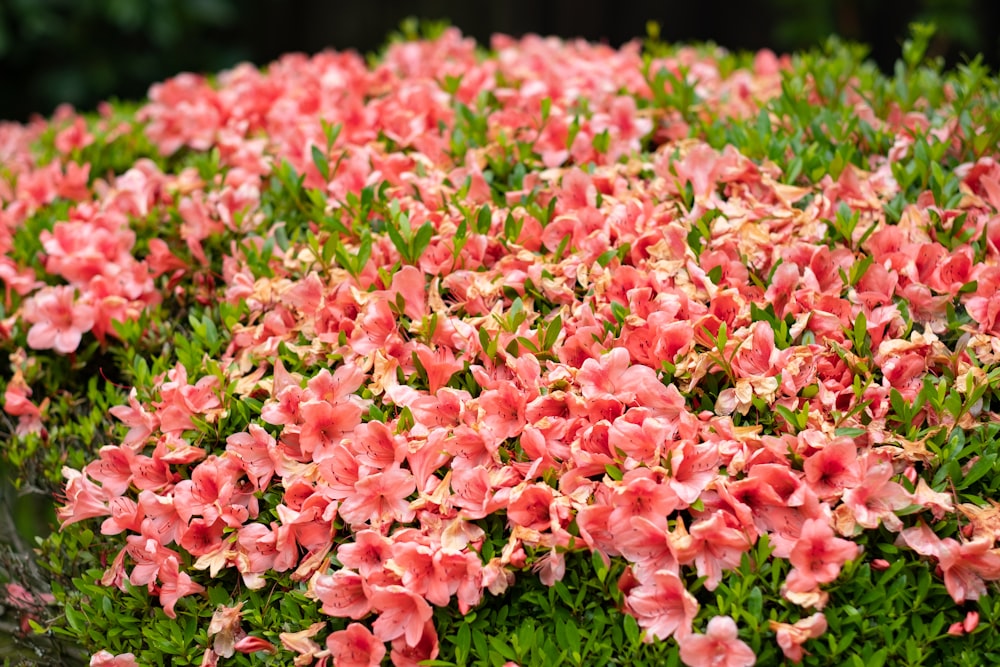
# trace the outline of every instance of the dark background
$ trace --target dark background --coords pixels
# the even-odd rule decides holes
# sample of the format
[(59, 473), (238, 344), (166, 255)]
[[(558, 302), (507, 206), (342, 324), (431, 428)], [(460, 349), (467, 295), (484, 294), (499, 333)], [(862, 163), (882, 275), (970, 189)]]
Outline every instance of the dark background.
[(660, 22), (662, 39), (673, 42), (710, 40), (733, 50), (769, 48), (782, 52), (815, 46), (831, 33), (870, 45), (872, 57), (887, 71), (891, 68), (911, 20), (933, 20), (939, 28), (932, 50), (953, 65), (978, 52), (995, 71), (1000, 60), (1000, 2), (989, 0), (675, 0), (494, 0), (485, 3), (474, 0), (347, 0), (0, 0), (0, 118), (24, 120), (34, 113), (49, 114), (59, 102), (69, 102), (86, 111), (106, 98), (141, 99), (151, 83), (183, 71), (213, 72), (244, 60), (263, 65), (284, 52), (350, 48), (365, 52), (377, 50), (406, 16), (446, 19), (484, 44), (494, 31), (517, 35), (532, 32), (605, 41), (615, 45), (645, 35), (647, 19)]

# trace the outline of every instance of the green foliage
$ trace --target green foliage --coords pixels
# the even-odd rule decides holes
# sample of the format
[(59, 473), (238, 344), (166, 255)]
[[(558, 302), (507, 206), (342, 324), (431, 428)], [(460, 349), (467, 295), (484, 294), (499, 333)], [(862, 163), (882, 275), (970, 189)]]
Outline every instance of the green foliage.
[[(108, 418), (110, 408), (127, 403), (130, 384), (146, 404), (158, 401), (157, 386), (172, 368), (219, 380), (221, 406), (211, 419), (195, 419), (189, 435), (208, 455), (220, 453), (227, 436), (245, 429), (261, 415), (263, 391), (238, 391), (219, 361), (236, 338), (261, 325), (246, 299), (235, 305), (225, 298), (223, 258), (233, 251), (263, 290), (286, 261), (292, 274), (350, 275), (358, 285), (376, 250), (393, 258), (361, 287), (388, 289), (394, 268), (418, 264), (441, 235), (431, 220), (414, 219), (385, 187), (366, 186), (332, 206), (324, 191), (282, 160), (262, 185), (258, 228), (232, 226), (206, 240), (207, 265), (198, 265), (189, 246), (173, 249), (185, 268), (157, 279), (166, 297), (135, 319), (116, 323), (113, 338), (89, 341), (72, 355), (44, 354), (45, 367), (10, 348), (5, 378), (19, 372), (39, 397), (47, 397), (45, 433), (16, 436), (12, 422), (5, 424), (2, 469), (22, 495), (58, 493), (62, 466), (80, 470), (105, 445), (120, 442), (129, 428)], [(647, 110), (678, 110), (694, 136), (719, 149), (733, 145), (759, 165), (774, 165), (788, 184), (840, 179), (852, 169), (868, 169), (867, 155), (890, 151), (897, 131), (863, 119), (855, 109), (862, 98), (877, 112), (922, 110), (932, 130), (913, 133), (908, 159), (890, 163), (901, 192), (885, 213), (899, 221), (902, 206), (928, 192), (940, 208), (954, 207), (962, 194), (954, 166), (997, 149), (991, 120), (998, 87), (976, 60), (951, 73), (926, 57), (931, 33), (917, 27), (892, 78), (881, 75), (864, 59), (865, 49), (830, 39), (824, 48), (796, 56), (781, 82), (781, 92), (750, 117), (718, 119), (706, 113), (686, 70), (652, 70), (653, 56), (670, 55), (670, 49), (651, 40), (644, 74), (653, 91)], [(123, 545), (91, 521), (34, 536), (64, 618), (34, 619), (34, 630), (113, 652), (134, 652), (142, 665), (196, 665), (210, 642), (205, 627), (219, 605), (243, 604), (243, 621), (255, 636), (281, 646), (280, 636), (326, 620), (299, 576), (269, 572), (261, 589), (249, 590), (231, 568), (215, 578), (198, 573), (208, 590), (179, 601), (177, 620), (167, 617), (151, 588), (99, 583)], [(680, 664), (676, 641), (645, 642), (636, 619), (624, 612), (626, 563), (572, 545), (554, 555), (566, 559), (566, 575), (548, 587), (533, 572), (554, 554), (530, 551), (513, 584), (464, 615), (452, 606), (434, 610), (442, 651), (432, 665), (667, 665)], [(828, 633), (808, 645), (804, 664), (904, 665), (983, 664), (1000, 660), (1000, 602), (993, 595), (956, 607), (930, 560), (898, 545), (892, 532), (880, 527), (853, 536), (864, 550), (827, 589)], [(879, 351), (862, 310), (829, 347), (854, 377), (833, 410), (835, 435), (862, 438), (873, 421), (871, 393), (887, 388), (886, 445), (898, 444), (933, 490), (981, 507), (1000, 495), (998, 424), (977, 421), (1000, 406), (1000, 371), (972, 358), (972, 370), (957, 375), (958, 358), (936, 358), (912, 397), (889, 385), (871, 359)], [(524, 192), (526, 176), (541, 165), (532, 140), (489, 136), (489, 116), (502, 106), (491, 93), (470, 104), (453, 103), (456, 119), (447, 145), (455, 159), (489, 145), (482, 172), (493, 205), (471, 206), (459, 195), (450, 202), (461, 222), (450, 239), (453, 263), (476, 235), (506, 249), (519, 247), (529, 216), (545, 228), (556, 216), (556, 200)], [(684, 583), (699, 601), (696, 631), (717, 615), (731, 615), (762, 665), (781, 661), (773, 624), (796, 622), (806, 615), (781, 592), (790, 567), (763, 535), (713, 592), (687, 568)], [(483, 363), (500, 365), (528, 350), (541, 362), (552, 362), (570, 310), (542, 293), (553, 276), (546, 266), (540, 281), (504, 289), (500, 301), (469, 341)], [(724, 323), (696, 332), (696, 348), (711, 363), (685, 397), (693, 411), (712, 410), (720, 391), (737, 383), (738, 327)], [(823, 245), (847, 249), (853, 260), (841, 270), (839, 297), (850, 298), (875, 265), (863, 251), (875, 228), (862, 213), (842, 203), (824, 222)], [(820, 387), (806, 386), (786, 406), (754, 396), (749, 411), (733, 418), (734, 426), (776, 436), (810, 429), (810, 402)], [(121, 173), (138, 159), (155, 153), (137, 124), (110, 140), (106, 135), (75, 157), (94, 165), (93, 179)], [(14, 260), (43, 274), (41, 235), (69, 215), (70, 203), (60, 200), (31, 214), (14, 236)], [(325, 350), (305, 336), (279, 344), (275, 353), (290, 372), (336, 367), (347, 336), (342, 330)], [(988, 240), (976, 237), (965, 217), (931, 216), (931, 234), (950, 251), (968, 244), (981, 261)], [(750, 320), (769, 324), (778, 351), (809, 342), (792, 315), (781, 317), (771, 302), (749, 307)], [(713, 251), (713, 227), (728, 222), (719, 209), (695, 214), (684, 234), (695, 261)], [(617, 340), (638, 316), (627, 299), (613, 296), (602, 313), (595, 340)], [(184, 150), (156, 162), (164, 169), (194, 168), (206, 182), (223, 174), (219, 153)], [(309, 150), (311, 165), (325, 181), (336, 175), (345, 155), (337, 145), (340, 126), (322, 125), (327, 144)], [(414, 429), (414, 409), (384, 403), (365, 388), (367, 420), (393, 423), (396, 435)], [(402, 294), (390, 307), (406, 337), (430, 345), (440, 324), (437, 312), (410, 323)], [(504, 549), (506, 517), (495, 513), (477, 524), (487, 532), (478, 555), (486, 562)], [(132, 221), (142, 253), (162, 229), (175, 235), (182, 220), (173, 215)], [(959, 301), (951, 307), (943, 339), (954, 349), (971, 318)], [(596, 255), (594, 266), (614, 269), (626, 264), (632, 247), (625, 243)], [(411, 368), (394, 370), (397, 377), (423, 389), (430, 384), (427, 370), (414, 351)], [(263, 517), (277, 520), (283, 489), (256, 491)], [(973, 610), (981, 615), (972, 639), (951, 637), (947, 629)], [(448, 382), (476, 397), (481, 390), (467, 362)], [(954, 516), (934, 519), (935, 534), (958, 539), (965, 526)], [(291, 654), (236, 656), (229, 665), (282, 664)], [(940, 141), (934, 133), (951, 117), (963, 131), (955, 141)], [(700, 207), (690, 182), (677, 195), (679, 211)], [(600, 156), (609, 150), (612, 135), (605, 129), (592, 137), (591, 146)], [(54, 131), (39, 138), (41, 160), (54, 160)], [(552, 266), (574, 251), (568, 234), (552, 250)], [(497, 455), (504, 463), (528, 461), (519, 443)], [(749, 276), (763, 293), (778, 263)], [(628, 470), (617, 461), (603, 466), (609, 480), (622, 481)], [(713, 287), (723, 283), (722, 265), (704, 271)], [(340, 520), (331, 553), (349, 534)], [(550, 120), (551, 101), (541, 104), (540, 127)], [(171, 291), (172, 280), (183, 280), (192, 293)], [(405, 24), (400, 38), (415, 39), (418, 28)], [(677, 367), (665, 361), (663, 377), (673, 380)], [(696, 500), (687, 514), (703, 513), (706, 502)], [(585, 101), (571, 123), (589, 118)], [(194, 560), (185, 555), (181, 570), (194, 573)], [(977, 291), (973, 280), (958, 290), (960, 295)], [(328, 629), (346, 628), (346, 619), (336, 619)], [(443, 82), (454, 93), (461, 82)]]
[(150, 82), (184, 70), (218, 70), (248, 56), (245, 49), (217, 39), (218, 30), (235, 26), (243, 7), (232, 0), (49, 0), (43, 2), (14, 0), (0, 5), (0, 66), (5, 72), (5, 83), (21, 93), (4, 100), (3, 114), (18, 117), (33, 112), (48, 112), (60, 103), (67, 102), (79, 106), (90, 107), (114, 94), (135, 98), (143, 93)]

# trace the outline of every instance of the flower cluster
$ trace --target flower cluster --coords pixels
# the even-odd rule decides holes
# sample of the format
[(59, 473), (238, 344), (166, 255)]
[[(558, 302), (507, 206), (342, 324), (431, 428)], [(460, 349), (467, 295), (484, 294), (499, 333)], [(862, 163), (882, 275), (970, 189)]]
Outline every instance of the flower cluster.
[[(89, 125), (71, 112), (54, 118), (56, 158), (44, 166), (32, 160), (29, 144), (44, 128), (3, 126), (0, 147), (9, 174), (0, 180), (0, 275), (8, 294), (2, 334), (21, 347), (4, 399), (22, 434), (42, 432), (46, 407), (32, 403), (28, 354), (68, 355), (154, 340), (161, 330), (148, 320), (177, 306), (215, 355), (183, 356), (184, 342), (110, 414), (127, 428), (80, 469), (66, 467), (62, 527), (97, 517), (104, 536), (121, 536), (100, 583), (121, 590), (144, 586), (171, 619), (218, 580), (233, 584), (233, 602), (214, 609), (201, 665), (256, 651), (290, 651), (296, 665), (413, 665), (440, 655), (434, 609), (455, 605), (465, 615), (531, 572), (549, 586), (564, 579), (568, 555), (581, 551), (624, 563), (622, 609), (636, 619), (648, 642), (676, 641), (685, 665), (751, 665), (756, 657), (732, 615), (699, 615), (713, 590), (762, 545), (789, 567), (779, 590), (786, 603), (807, 610), (796, 623), (770, 622), (782, 652), (797, 663), (806, 641), (825, 632), (829, 589), (847, 565), (866, 558), (858, 538), (878, 532), (936, 565), (954, 602), (979, 599), (1000, 576), (997, 520), (978, 504), (959, 504), (934, 464), (952, 438), (994, 420), (1000, 328), (1000, 164), (991, 155), (963, 160), (964, 128), (926, 113), (879, 109), (859, 93), (845, 93), (871, 133), (864, 159), (816, 177), (698, 134), (716, 120), (758, 118), (780, 130), (782, 119), (762, 111), (786, 89), (793, 63), (763, 51), (744, 67), (726, 71), (721, 55), (684, 49), (663, 56), (553, 39), (496, 37), (487, 58), (453, 29), (435, 39), (394, 44), (373, 67), (354, 54), (290, 55), (263, 71), (243, 65), (211, 81), (188, 73), (154, 86), (136, 122), (161, 155), (108, 175), (77, 162), (95, 140)], [(240, 593), (276, 584), (301, 589), (330, 620), (265, 638), (245, 631)], [(929, 145), (953, 161), (954, 195), (946, 202), (928, 189), (911, 198), (899, 167)], [(59, 205), (57, 217), (38, 233), (38, 255), (17, 252), (18, 233)], [(972, 518), (963, 534), (939, 537), (933, 526), (959, 512)], [(695, 111), (661, 104), (686, 85), (699, 102)], [(100, 652), (91, 664), (136, 664), (133, 656)], [(113, 143), (118, 133), (107, 113), (94, 131)], [(806, 99), (827, 94), (815, 81)]]

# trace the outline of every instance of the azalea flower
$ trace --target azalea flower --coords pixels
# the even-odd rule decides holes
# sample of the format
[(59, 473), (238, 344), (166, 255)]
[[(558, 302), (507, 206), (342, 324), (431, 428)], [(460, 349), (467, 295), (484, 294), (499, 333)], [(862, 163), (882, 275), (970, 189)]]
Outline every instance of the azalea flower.
[(246, 432), (230, 434), (226, 440), (227, 445), (226, 450), (239, 461), (240, 465), (258, 490), (266, 488), (275, 472), (278, 455), (276, 449), (276, 440), (262, 428), (256, 424), (250, 424)]
[(432, 620), (427, 622), (420, 640), (415, 646), (411, 646), (406, 643), (405, 637), (398, 637), (392, 641), (390, 657), (393, 665), (397, 667), (419, 667), (422, 662), (437, 658), (439, 651), (438, 636)]
[(17, 435), (25, 435), (29, 433), (40, 433), (43, 427), (41, 418), (43, 409), (47, 407), (48, 399), (44, 400), (40, 406), (34, 404), (30, 399), (32, 391), (25, 381), (20, 371), (15, 371), (14, 377), (8, 382), (4, 395), (3, 409), (7, 414), (18, 417), (18, 423), (16, 431)]
[(66, 503), (57, 510), (57, 515), (63, 527), (82, 520), (107, 515), (111, 513), (106, 492), (82, 473), (64, 466), (62, 472), (67, 481), (65, 487)]
[(310, 594), (316, 597), (322, 604), (323, 612), (330, 615), (355, 619), (360, 619), (367, 615), (372, 609), (371, 592), (363, 577), (347, 569), (342, 569), (330, 574), (317, 574), (310, 581), (309, 588)]
[(646, 583), (642, 583), (629, 591), (625, 598), (626, 609), (636, 618), (640, 626), (647, 631), (646, 641), (663, 640), (671, 636), (682, 637), (691, 632), (691, 624), (698, 609), (698, 604), (694, 597), (688, 592), (676, 574), (668, 570), (661, 570), (652, 574)]
[(279, 637), (284, 648), (297, 654), (293, 664), (298, 667), (312, 664), (314, 659), (329, 655), (329, 650), (322, 649), (312, 638), (324, 629), (327, 623), (320, 621), (301, 631), (280, 633)]
[(132, 652), (115, 655), (105, 650), (102, 650), (92, 655), (89, 663), (90, 667), (139, 667), (139, 664)]
[(894, 474), (892, 466), (889, 462), (878, 462), (868, 468), (861, 483), (857, 486), (844, 491), (842, 498), (843, 505), (850, 509), (857, 524), (865, 528), (873, 529), (877, 527), (880, 521), (890, 530), (899, 531), (902, 527), (902, 521), (893, 513), (910, 505), (913, 501), (912, 496), (899, 484), (889, 480)]
[(845, 488), (857, 486), (861, 481), (861, 474), (857, 460), (857, 447), (849, 441), (842, 440), (828, 443), (805, 460), (803, 466), (806, 476), (806, 481), (822, 500), (840, 496)]
[(985, 579), (991, 581), (1000, 579), (1000, 554), (994, 547), (992, 538), (979, 538), (970, 542), (961, 543), (951, 538), (940, 539), (924, 524), (903, 530), (899, 535), (898, 542), (905, 544), (922, 555), (930, 556), (936, 559), (943, 574), (946, 588), (953, 599), (959, 604), (966, 600), (975, 600), (986, 593)]
[(691, 549), (693, 553), (698, 575), (707, 577), (705, 585), (708, 590), (715, 590), (722, 577), (722, 570), (738, 567), (743, 554), (753, 545), (743, 532), (733, 527), (737, 521), (720, 509), (707, 518), (692, 523), (689, 533), (692, 539)]
[(728, 616), (715, 616), (709, 621), (705, 634), (688, 634), (678, 638), (681, 660), (690, 667), (748, 667), (756, 662), (756, 656), (750, 647), (739, 638), (736, 623)]
[(350, 623), (346, 629), (333, 632), (327, 637), (326, 645), (334, 659), (333, 663), (335, 667), (376, 667), (381, 664), (382, 659), (386, 652), (386, 648), (382, 641), (376, 638), (364, 625), (357, 623)]
[(827, 630), (827, 622), (823, 613), (818, 612), (810, 616), (802, 619), (792, 624), (781, 623), (773, 620), (769, 622), (770, 628), (776, 632), (776, 639), (786, 658), (796, 663), (801, 662), (804, 652), (802, 646), (808, 639), (820, 637)]
[(801, 533), (788, 558), (794, 567), (788, 579), (790, 589), (796, 592), (804, 592), (820, 584), (829, 583), (837, 578), (844, 563), (857, 557), (860, 547), (853, 542), (835, 537), (833, 530), (827, 521), (820, 519), (808, 519), (802, 523)]
[(345, 567), (354, 569), (363, 577), (368, 577), (382, 571), (386, 563), (393, 555), (393, 544), (391, 540), (372, 530), (362, 530), (355, 534), (353, 543), (345, 543), (339, 546), (337, 553), (338, 559)]
[(392, 520), (404, 522), (410, 521), (415, 516), (406, 499), (415, 490), (416, 486), (413, 476), (409, 470), (396, 466), (386, 470), (372, 474), (355, 482), (353, 495), (344, 499), (339, 508), (340, 515), (345, 521), (356, 525), (371, 521), (373, 525), (381, 525)]
[(164, 611), (169, 618), (176, 618), (175, 604), (182, 597), (189, 595), (204, 592), (204, 587), (192, 581), (191, 577), (187, 574), (179, 571), (179, 564), (175, 556), (168, 556), (159, 569), (158, 574), (161, 584), (159, 591), (159, 599)]
[(24, 303), (24, 316), (26, 321), (32, 324), (27, 336), (28, 345), (35, 349), (52, 349), (61, 354), (69, 354), (76, 351), (80, 344), (83, 335), (93, 327), (95, 319), (95, 309), (85, 302), (75, 302), (75, 290), (72, 286), (44, 287)]
[(376, 587), (371, 596), (371, 606), (380, 613), (374, 624), (374, 634), (382, 641), (390, 641), (402, 636), (408, 646), (416, 646), (423, 636), (426, 622), (431, 618), (433, 612), (429, 604), (420, 596), (399, 585)]
[(212, 647), (215, 653), (222, 657), (231, 657), (235, 650), (234, 646), (238, 635), (241, 631), (241, 610), (244, 603), (240, 602), (232, 607), (227, 607), (223, 605), (219, 605), (213, 615), (208, 628), (208, 637), (214, 637)]

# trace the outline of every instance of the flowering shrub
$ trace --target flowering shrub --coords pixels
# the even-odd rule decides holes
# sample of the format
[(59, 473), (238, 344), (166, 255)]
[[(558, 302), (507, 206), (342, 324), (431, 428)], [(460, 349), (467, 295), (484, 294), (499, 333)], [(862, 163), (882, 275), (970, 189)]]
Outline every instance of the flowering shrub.
[(856, 48), (831, 42), (825, 51), (782, 58), (646, 43), (614, 48), (552, 39), (495, 37), (488, 53), (449, 28), (419, 41), (395, 42), (369, 64), (353, 53), (286, 56), (263, 71), (244, 65), (211, 79), (185, 74), (152, 87), (147, 104), (0, 128), (4, 317), (9, 462), (62, 487), (58, 531), (42, 544), (64, 621), (32, 618), (32, 628), (69, 637), (92, 651), (91, 665), (680, 664), (986, 664), (997, 660), (1000, 604), (989, 588), (1000, 578), (997, 465), (1000, 399), (1000, 189), (998, 85), (976, 61), (948, 74), (922, 56), (930, 34), (918, 28), (892, 78), (881, 76)]

